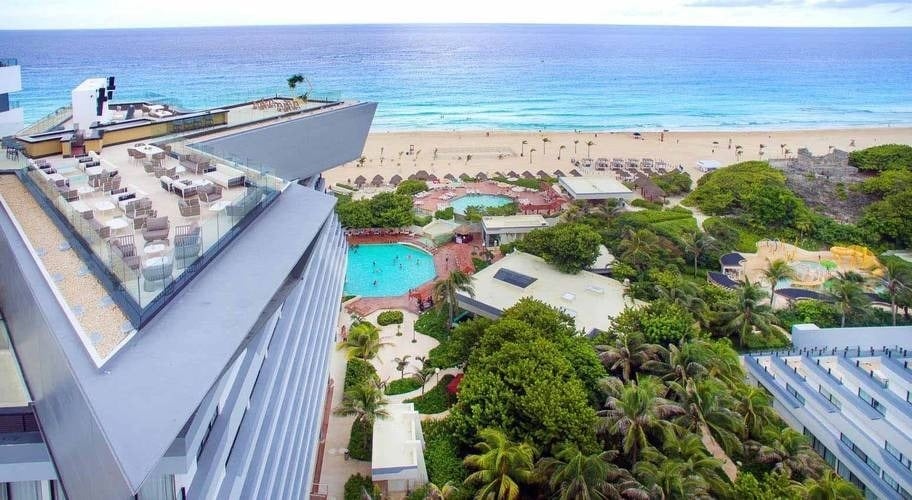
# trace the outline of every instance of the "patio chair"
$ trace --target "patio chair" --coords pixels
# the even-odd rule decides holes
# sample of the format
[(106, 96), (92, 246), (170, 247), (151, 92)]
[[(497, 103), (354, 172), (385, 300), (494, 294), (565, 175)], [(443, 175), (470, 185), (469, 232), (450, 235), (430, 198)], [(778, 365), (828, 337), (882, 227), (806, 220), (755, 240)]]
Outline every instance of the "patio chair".
[(175, 264), (178, 269), (183, 269), (190, 265), (199, 257), (201, 250), (201, 239), (199, 231), (183, 235), (176, 235), (174, 239), (174, 254)]
[(143, 231), (142, 236), (146, 242), (167, 239), (170, 231), (170, 224), (167, 216), (163, 217), (157, 217), (148, 219), (146, 223), (146, 227)]
[(222, 187), (212, 184), (198, 187), (197, 193), (200, 201), (205, 203), (208, 205), (222, 198)]
[(130, 270), (137, 270), (141, 265), (141, 258), (138, 254), (134, 241), (133, 236), (125, 236), (121, 237), (113, 238), (109, 241), (112, 253), (120, 259)]
[(166, 256), (155, 260), (153, 264), (147, 264), (142, 267), (143, 287), (145, 291), (150, 292), (156, 291), (161, 289), (171, 281), (174, 268), (174, 263), (172, 257)]
[(109, 238), (111, 234), (111, 230), (110, 227), (96, 219), (93, 218), (89, 220), (90, 227), (97, 233), (100, 238), (105, 239)]
[(180, 213), (183, 217), (195, 217), (200, 215), (200, 204), (198, 198), (192, 198), (188, 199), (180, 199), (178, 202), (178, 206)]

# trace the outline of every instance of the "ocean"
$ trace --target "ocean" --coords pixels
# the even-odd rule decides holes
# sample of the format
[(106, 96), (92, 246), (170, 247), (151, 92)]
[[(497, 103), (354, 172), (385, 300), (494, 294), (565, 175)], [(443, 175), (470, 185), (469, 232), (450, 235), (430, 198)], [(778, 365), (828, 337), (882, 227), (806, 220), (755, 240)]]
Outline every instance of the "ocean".
[(24, 109), (26, 121), (34, 121), (69, 102), (69, 91), (88, 76), (117, 76), (116, 100), (157, 99), (192, 110), (264, 96), (289, 93), (286, 77), (300, 72), (310, 80), (314, 95), (380, 102), (373, 130), (508, 129), (512, 130), (749, 129), (815, 128), (912, 124), (912, 29), (806, 29), (539, 25), (356, 25), (45, 31), (0, 31), (0, 57), (16, 57), (22, 67), (24, 90), (10, 98)]

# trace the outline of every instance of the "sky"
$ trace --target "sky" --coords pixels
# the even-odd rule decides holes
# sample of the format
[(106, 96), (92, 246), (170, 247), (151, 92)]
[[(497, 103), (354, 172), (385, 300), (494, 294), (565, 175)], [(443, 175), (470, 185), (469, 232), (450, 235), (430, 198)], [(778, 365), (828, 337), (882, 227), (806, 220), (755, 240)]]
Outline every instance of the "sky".
[(660, 25), (814, 27), (912, 26), (912, 0), (557, 0), (548, 2), (512, 0), (317, 0), (144, 0), (4, 0), (3, 17), (0, 29), (64, 29), (301, 24), (424, 23), (512, 23)]

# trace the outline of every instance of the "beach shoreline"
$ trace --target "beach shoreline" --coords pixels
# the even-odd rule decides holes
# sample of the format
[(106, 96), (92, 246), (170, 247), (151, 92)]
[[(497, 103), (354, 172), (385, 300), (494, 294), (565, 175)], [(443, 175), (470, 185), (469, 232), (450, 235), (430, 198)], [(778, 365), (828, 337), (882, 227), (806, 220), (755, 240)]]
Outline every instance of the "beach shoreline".
[(395, 175), (405, 178), (419, 170), (425, 170), (438, 176), (466, 174), (472, 176), (480, 172), (490, 176), (496, 172), (546, 172), (550, 174), (557, 170), (566, 173), (575, 168), (571, 161), (586, 158), (650, 158), (664, 161), (671, 167), (681, 166), (696, 179), (704, 173), (695, 168), (699, 160), (717, 160), (724, 166), (740, 161), (772, 159), (795, 155), (799, 148), (808, 148), (814, 155), (823, 155), (834, 149), (850, 151), (888, 143), (912, 144), (912, 126), (897, 127), (840, 127), (825, 129), (662, 131), (605, 131), (473, 130), (439, 131), (422, 130), (406, 131), (371, 131), (363, 151), (363, 161), (353, 161), (328, 171), (324, 175), (330, 183), (350, 184), (360, 175), (369, 181), (379, 174), (386, 182)]

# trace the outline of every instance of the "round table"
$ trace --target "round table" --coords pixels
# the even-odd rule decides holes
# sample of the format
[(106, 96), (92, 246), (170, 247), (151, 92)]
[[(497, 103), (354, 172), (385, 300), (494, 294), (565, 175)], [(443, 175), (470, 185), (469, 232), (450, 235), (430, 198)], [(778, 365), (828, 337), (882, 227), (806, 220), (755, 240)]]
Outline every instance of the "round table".
[(161, 243), (153, 243), (146, 245), (143, 249), (143, 254), (148, 257), (152, 257), (159, 256), (165, 253), (168, 249), (168, 245)]
[(106, 225), (112, 230), (110, 231), (115, 232), (123, 230), (129, 227), (130, 223), (124, 218), (119, 217), (111, 220)]
[(211, 211), (221, 211), (225, 209), (230, 203), (229, 201), (225, 200), (220, 200), (209, 204), (208, 209)]

